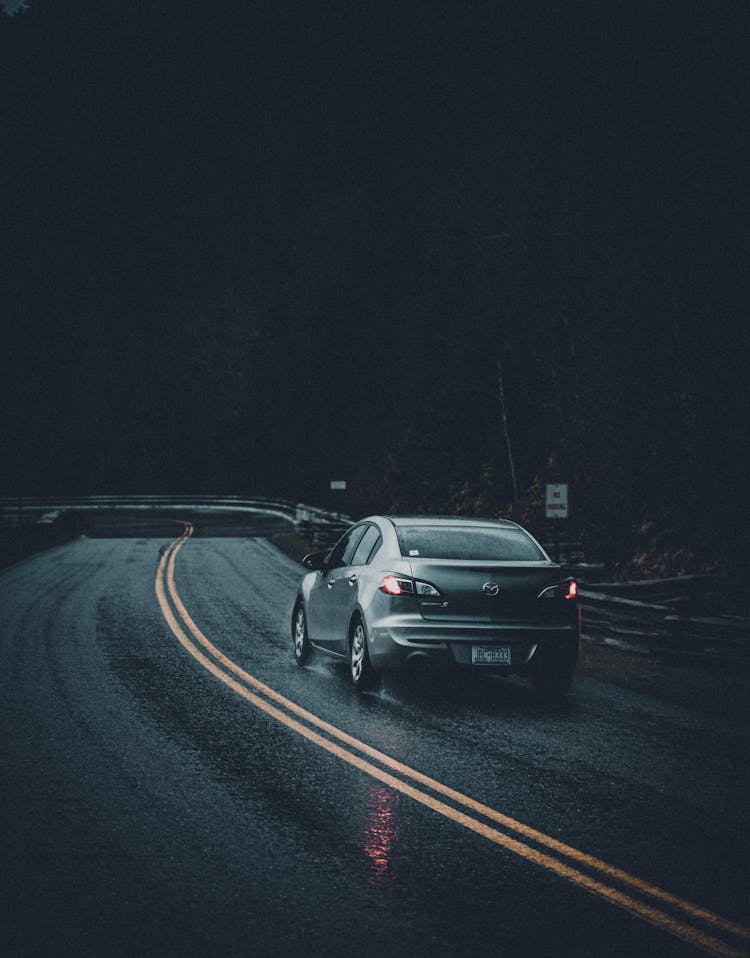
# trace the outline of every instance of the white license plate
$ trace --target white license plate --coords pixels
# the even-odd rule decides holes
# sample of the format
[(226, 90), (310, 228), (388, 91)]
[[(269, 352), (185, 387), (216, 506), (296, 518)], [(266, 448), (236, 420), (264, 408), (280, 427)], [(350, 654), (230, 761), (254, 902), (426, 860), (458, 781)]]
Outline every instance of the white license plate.
[(511, 648), (506, 646), (472, 646), (472, 664), (485, 665), (511, 665)]

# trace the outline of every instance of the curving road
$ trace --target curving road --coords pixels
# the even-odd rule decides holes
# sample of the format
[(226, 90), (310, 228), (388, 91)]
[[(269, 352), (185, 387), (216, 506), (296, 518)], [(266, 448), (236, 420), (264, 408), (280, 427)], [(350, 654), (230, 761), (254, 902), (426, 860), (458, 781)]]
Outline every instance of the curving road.
[(95, 533), (0, 572), (0, 673), (1, 951), (3, 955), (399, 955), (669, 956), (750, 954), (747, 878), (750, 847), (750, 730), (579, 677), (564, 709), (547, 712), (521, 681), (460, 684), (420, 693), (393, 683), (373, 694), (356, 695), (339, 667), (319, 658), (300, 670), (292, 658), (288, 621), (300, 568), (269, 544), (279, 520), (259, 515), (239, 530), (186, 514), (183, 524), (167, 519), (101, 521)]

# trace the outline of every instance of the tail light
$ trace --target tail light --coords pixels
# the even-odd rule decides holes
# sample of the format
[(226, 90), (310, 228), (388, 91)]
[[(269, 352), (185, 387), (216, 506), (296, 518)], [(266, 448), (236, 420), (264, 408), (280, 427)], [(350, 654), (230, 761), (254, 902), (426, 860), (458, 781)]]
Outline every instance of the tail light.
[(412, 580), (407, 578), (399, 577), (390, 573), (384, 578), (379, 587), (380, 591), (392, 596), (409, 595), (414, 595), (414, 584)]
[(543, 599), (556, 599), (573, 600), (577, 598), (578, 592), (578, 585), (576, 580), (571, 578), (546, 588), (539, 594), (538, 598)]
[(393, 574), (387, 574), (379, 586), (380, 591), (392, 596), (407, 595), (413, 595), (437, 597), (441, 595), (440, 591), (435, 587), (429, 583), (418, 580), (414, 580)]

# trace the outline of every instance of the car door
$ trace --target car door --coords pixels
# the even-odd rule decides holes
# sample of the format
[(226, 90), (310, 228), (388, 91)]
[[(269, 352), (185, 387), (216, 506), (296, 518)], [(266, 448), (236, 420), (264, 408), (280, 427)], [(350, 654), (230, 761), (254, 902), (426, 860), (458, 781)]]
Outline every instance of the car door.
[(331, 611), (331, 650), (345, 655), (348, 650), (348, 628), (352, 612), (356, 606), (358, 591), (357, 587), (358, 577), (357, 568), (354, 561), (359, 546), (370, 527), (370, 523), (363, 523), (353, 529), (350, 537), (340, 555), (340, 565), (331, 570), (330, 583), (330, 591), (332, 596)]
[(340, 590), (345, 583), (339, 582), (345, 559), (352, 555), (364, 531), (363, 526), (356, 526), (346, 532), (329, 553), (324, 567), (319, 573), (309, 596), (307, 613), (308, 619), (308, 631), (311, 641), (329, 651), (341, 651), (340, 643), (332, 634), (334, 594), (338, 582)]
[(311, 641), (326, 647), (330, 639), (330, 634), (332, 603), (332, 594), (328, 582), (328, 571), (325, 567), (315, 573), (315, 579), (308, 595), (306, 613), (308, 634)]
[(349, 562), (340, 572), (341, 578), (345, 581), (347, 587), (341, 582), (334, 592), (332, 633), (343, 641), (344, 651), (348, 653), (348, 633), (354, 610), (363, 608), (360, 598), (363, 586), (367, 594), (367, 586), (368, 562), (382, 542), (380, 531), (376, 525), (368, 524)]

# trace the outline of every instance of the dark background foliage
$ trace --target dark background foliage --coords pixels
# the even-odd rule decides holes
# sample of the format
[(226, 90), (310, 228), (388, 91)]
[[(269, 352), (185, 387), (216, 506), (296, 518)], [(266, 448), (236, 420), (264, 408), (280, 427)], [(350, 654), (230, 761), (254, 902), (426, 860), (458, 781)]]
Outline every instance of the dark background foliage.
[(227, 491), (326, 500), (330, 478), (348, 479), (346, 510), (356, 513), (384, 508), (516, 514), (536, 525), (544, 480), (571, 482), (576, 529), (594, 552), (630, 554), (644, 535), (688, 543), (698, 564), (744, 552), (748, 450), (747, 395), (747, 5), (455, 3), (109, 3), (36, 0), (14, 16), (0, 16), (2, 83), (2, 490), (10, 494), (109, 491)]

